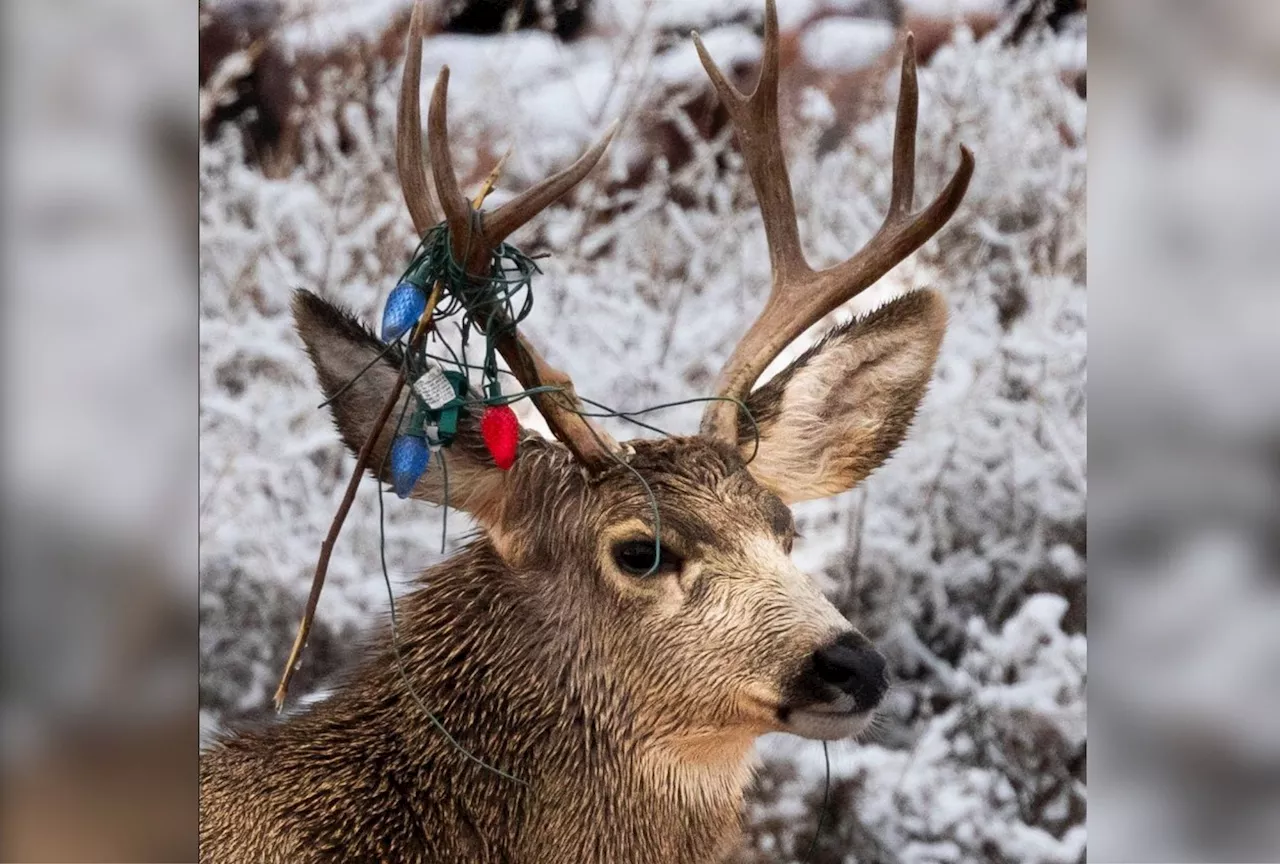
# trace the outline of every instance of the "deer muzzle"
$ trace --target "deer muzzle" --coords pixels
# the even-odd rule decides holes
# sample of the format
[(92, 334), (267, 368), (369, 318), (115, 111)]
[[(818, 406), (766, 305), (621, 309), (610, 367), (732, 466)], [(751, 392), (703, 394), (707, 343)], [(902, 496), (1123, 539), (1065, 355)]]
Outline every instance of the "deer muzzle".
[(806, 738), (833, 740), (855, 736), (865, 728), (873, 711), (880, 705), (889, 685), (886, 659), (866, 637), (854, 630), (846, 630), (815, 650), (788, 688), (784, 705), (779, 711), (779, 719), (788, 731)]

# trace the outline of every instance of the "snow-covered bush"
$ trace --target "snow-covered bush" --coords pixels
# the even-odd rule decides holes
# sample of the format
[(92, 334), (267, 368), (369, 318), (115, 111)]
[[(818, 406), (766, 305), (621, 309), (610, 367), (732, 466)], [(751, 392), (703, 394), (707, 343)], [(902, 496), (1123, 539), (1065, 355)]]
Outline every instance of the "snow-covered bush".
[[(922, 69), (917, 196), (931, 196), (954, 167), (960, 142), (974, 150), (978, 166), (962, 210), (938, 236), (840, 315), (854, 314), (912, 287), (934, 285), (950, 299), (951, 320), (934, 381), (910, 436), (893, 459), (853, 493), (797, 507), (797, 560), (890, 656), (896, 680), (877, 726), (864, 742), (830, 745), (831, 789), (813, 855), (808, 854), (823, 809), (825, 768), (821, 744), (781, 737), (762, 742), (763, 768), (749, 807), (747, 860), (1082, 862), (1085, 800), (1085, 103), (1060, 80), (1057, 45), (1034, 40), (1010, 48), (995, 34), (977, 43), (962, 34)], [(230, 133), (201, 149), (201, 401), (202, 707), (209, 721), (264, 714), (324, 535), (353, 464), (336, 437), (288, 311), (292, 290), (307, 287), (373, 318), (416, 242), (397, 185), (392, 152), (397, 75), (361, 103), (334, 81), (321, 117), (342, 117), (343, 135), (328, 121), (303, 128), (300, 165), (286, 178), (268, 180), (247, 165)], [(631, 123), (605, 166), (568, 203), (547, 213), (515, 240), (531, 252), (548, 251), (527, 332), (555, 364), (572, 372), (580, 392), (620, 409), (701, 396), (765, 297), (769, 264), (752, 192), (728, 135), (689, 141), (694, 156), (674, 170), (659, 162), (636, 189), (617, 186), (642, 129)], [(560, 45), (543, 33), (516, 33), (487, 40), (449, 36), (429, 40), (424, 65), (429, 81), (442, 60), (452, 64), (450, 124), (460, 174), (479, 177), (510, 142), (517, 146), (506, 181), (515, 190), (562, 164), (605, 124), (678, 75), (700, 75), (691, 45), (626, 49), (626, 33)], [(871, 236), (888, 200), (894, 82), (891, 78), (873, 119), (833, 138), (820, 92), (811, 92), (788, 141), (802, 237), (815, 265), (839, 261)], [(335, 551), (319, 613), (320, 640), (305, 660), (314, 683), (346, 659), (353, 641), (387, 608), (378, 555), (378, 511), (372, 484), (364, 484)], [(442, 517), (432, 507), (388, 501), (385, 542), (397, 590), (442, 555)], [(759, 40), (747, 26), (706, 34), (712, 51), (759, 54)], [(670, 431), (692, 432), (701, 406), (672, 407), (654, 421)], [(452, 513), (444, 551), (465, 540), (466, 518)], [(619, 437), (649, 434), (608, 421)]]

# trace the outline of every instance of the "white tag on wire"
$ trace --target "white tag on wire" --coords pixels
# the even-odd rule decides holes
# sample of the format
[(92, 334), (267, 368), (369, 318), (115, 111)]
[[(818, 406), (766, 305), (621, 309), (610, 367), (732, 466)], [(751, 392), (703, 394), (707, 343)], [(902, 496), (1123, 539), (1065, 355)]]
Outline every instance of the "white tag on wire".
[(439, 365), (433, 363), (428, 365), (427, 370), (413, 383), (412, 388), (415, 394), (432, 410), (438, 410), (455, 398), (456, 394), (452, 384), (448, 379)]

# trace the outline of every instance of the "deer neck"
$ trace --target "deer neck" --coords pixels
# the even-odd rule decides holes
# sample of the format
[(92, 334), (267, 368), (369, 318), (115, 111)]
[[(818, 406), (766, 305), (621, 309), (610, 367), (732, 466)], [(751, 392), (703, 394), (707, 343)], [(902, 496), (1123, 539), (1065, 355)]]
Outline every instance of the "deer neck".
[[(506, 836), (501, 842), (510, 849), (597, 849), (600, 861), (647, 861), (642, 850), (663, 849), (663, 856), (651, 860), (713, 861), (738, 834), (740, 801), (752, 771), (753, 737), (661, 738), (647, 732), (643, 718), (628, 712), (629, 694), (610, 676), (605, 655), (570, 621), (554, 620), (539, 610), (534, 587), (513, 579), (487, 541), (482, 541), (424, 577), (426, 586), (400, 602), (399, 661), (390, 645), (374, 657), (369, 672), (356, 678), (369, 684), (348, 695), (364, 702), (393, 727), (402, 760), (417, 762), (416, 775), (452, 785), (453, 794), (468, 802), (468, 817), (486, 837)], [(421, 703), (408, 691), (406, 677)], [(428, 707), (440, 726), (425, 715)], [(516, 777), (517, 783), (491, 769)]]

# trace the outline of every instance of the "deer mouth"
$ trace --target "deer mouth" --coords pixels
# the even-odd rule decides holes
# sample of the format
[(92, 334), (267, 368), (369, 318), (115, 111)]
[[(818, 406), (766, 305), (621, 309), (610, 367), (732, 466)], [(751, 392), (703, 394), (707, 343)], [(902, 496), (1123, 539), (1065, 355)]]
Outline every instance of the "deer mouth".
[(778, 710), (778, 718), (783, 726), (783, 731), (809, 739), (833, 741), (855, 737), (863, 732), (870, 724), (872, 712), (859, 710), (851, 701), (840, 700), (829, 705), (812, 705), (801, 707), (783, 707)]

